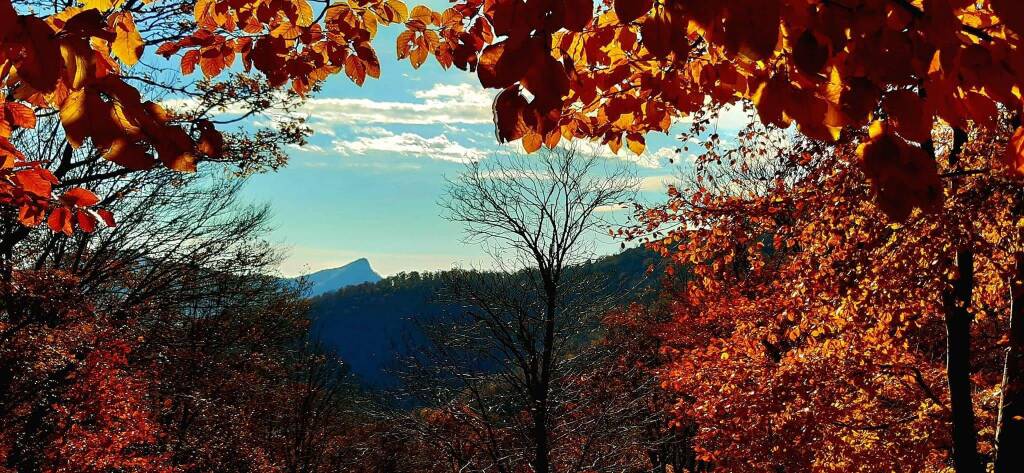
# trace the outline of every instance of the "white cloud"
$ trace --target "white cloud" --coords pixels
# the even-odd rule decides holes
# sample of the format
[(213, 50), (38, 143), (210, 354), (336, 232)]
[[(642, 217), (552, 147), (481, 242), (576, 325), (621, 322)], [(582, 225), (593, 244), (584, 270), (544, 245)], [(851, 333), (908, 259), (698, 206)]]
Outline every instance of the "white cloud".
[(480, 177), (485, 179), (502, 180), (514, 180), (523, 179), (544, 180), (548, 180), (549, 176), (543, 172), (531, 170), (511, 169), (488, 169), (480, 172)]
[(630, 206), (623, 204), (613, 204), (609, 205), (604, 205), (595, 207), (594, 211), (600, 213), (605, 213), (616, 212), (628, 209)]
[(678, 181), (677, 177), (670, 175), (659, 175), (657, 176), (649, 176), (640, 179), (640, 184), (639, 188), (641, 191), (660, 192), (664, 192), (668, 189), (668, 185)]
[(480, 86), (467, 83), (459, 84), (434, 84), (430, 89), (418, 91), (413, 94), (418, 98), (425, 99), (441, 99), (456, 98), (462, 101), (479, 104), (490, 105), (493, 99), (492, 95)]
[(370, 152), (381, 152), (461, 163), (466, 163), (484, 158), (486, 154), (483, 150), (466, 147), (459, 143), (451, 140), (444, 134), (428, 138), (418, 134), (406, 132), (384, 136), (362, 136), (349, 140), (336, 140), (332, 142), (335, 151), (347, 156), (356, 155), (364, 155)]
[(316, 153), (321, 154), (326, 152), (321, 146), (310, 143), (306, 143), (305, 145), (288, 144), (287, 146), (292, 149), (305, 152), (312, 153)]
[(491, 92), (469, 84), (435, 84), (429, 89), (414, 92), (414, 96), (421, 101), (415, 102), (403, 102), (348, 98), (316, 98), (308, 100), (296, 113), (308, 116), (310, 123), (328, 125), (398, 124), (415, 125), (442, 124), (491, 124), (493, 119), (491, 109), (492, 96)]
[(392, 136), (395, 134), (389, 130), (382, 127), (374, 126), (358, 126), (356, 127), (352, 127), (352, 131), (356, 133), (361, 135), (382, 136)]
[[(612, 153), (608, 146), (593, 142), (585, 142), (574, 140), (573, 145), (578, 146), (581, 151), (608, 159), (619, 159), (631, 162), (641, 167), (651, 169), (656, 169), (661, 168), (663, 163), (669, 160), (679, 158), (672, 148), (661, 148), (656, 151), (652, 152), (650, 148), (640, 155), (637, 155), (625, 148), (620, 149), (618, 153)], [(568, 146), (567, 140), (561, 140), (558, 146)]]
[(316, 134), (329, 136), (333, 137), (337, 136), (335, 131), (331, 128), (322, 124), (307, 124), (308, 127)]

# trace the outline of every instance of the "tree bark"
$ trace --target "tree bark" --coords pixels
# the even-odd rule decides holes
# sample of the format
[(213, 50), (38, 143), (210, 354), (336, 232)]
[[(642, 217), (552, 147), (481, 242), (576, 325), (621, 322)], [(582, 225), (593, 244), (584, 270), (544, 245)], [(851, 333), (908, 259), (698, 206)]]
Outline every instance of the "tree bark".
[(1024, 462), (1024, 253), (1017, 253), (1015, 273), (1010, 282), (1011, 298), (1011, 305), (1009, 331), (1009, 344), (1005, 361), (1001, 390), (1001, 398), (996, 431), (996, 450), (995, 473), (1008, 473), (1019, 471)]
[(959, 250), (956, 255), (957, 277), (952, 288), (944, 294), (945, 320), (947, 331), (947, 379), (950, 396), (952, 419), (953, 457), (954, 468), (957, 473), (980, 473), (984, 471), (981, 464), (977, 448), (977, 435), (972, 396), (970, 354), (971, 336), (970, 332), (972, 316), (969, 310), (974, 286), (974, 256), (971, 250)]

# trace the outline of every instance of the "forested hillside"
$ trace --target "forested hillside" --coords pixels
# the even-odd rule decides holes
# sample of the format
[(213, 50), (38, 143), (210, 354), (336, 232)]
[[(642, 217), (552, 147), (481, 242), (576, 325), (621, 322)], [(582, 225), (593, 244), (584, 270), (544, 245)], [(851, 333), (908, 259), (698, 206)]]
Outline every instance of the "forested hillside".
[[(323, 340), (327, 347), (334, 349), (360, 379), (371, 385), (390, 385), (396, 380), (385, 372), (422, 341), (421, 326), (440, 319), (451, 318), (462, 310), (461, 305), (446, 298), (445, 280), (455, 271), (400, 273), (377, 282), (350, 286), (311, 299), (310, 318), (314, 322), (313, 332)], [(643, 248), (632, 248), (615, 255), (598, 258), (573, 270), (595, 275), (606, 288), (605, 293), (617, 295), (619, 303), (625, 304), (633, 300), (649, 299), (657, 285), (657, 273), (648, 278), (647, 269), (660, 264), (655, 254)]]

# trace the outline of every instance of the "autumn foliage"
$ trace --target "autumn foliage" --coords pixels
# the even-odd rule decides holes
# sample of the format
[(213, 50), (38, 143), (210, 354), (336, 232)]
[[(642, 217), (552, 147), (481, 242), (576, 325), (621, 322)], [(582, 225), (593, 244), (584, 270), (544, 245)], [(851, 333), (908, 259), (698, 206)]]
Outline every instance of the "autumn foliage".
[[(643, 241), (671, 262), (659, 307), (610, 313), (601, 342), (626, 346), (559, 381), (594, 396), (551, 407), (558, 420), (547, 424), (548, 380), (528, 390), (544, 407), (531, 441), (547, 445), (547, 427), (565, 442), (552, 446), (554, 470), (595, 453), (609, 464), (751, 471), (1009, 471), (1022, 458), (1009, 443), (1024, 441), (1024, 331), (1024, 241), (1019, 229), (1023, 213), (1024, 131), (1020, 119), (1024, 72), (1024, 3), (1014, 0), (455, 0), (441, 12), (395, 0), (346, 0), (321, 4), (304, 0), (82, 0), (44, 12), (7, 0), (0, 0), (0, 259), (0, 469), (11, 471), (324, 471), (358, 467), (367, 446), (408, 445), (447, 449), (442, 461), (405, 449), (409, 465), (439, 470), (496, 462), (501, 449), (529, 450), (509, 429), (494, 428), (462, 398), (412, 414), (418, 432), (378, 419), (346, 424), (344, 374), (328, 355), (307, 347), (298, 296), (229, 271), (199, 271), (197, 261), (171, 263), (131, 246), (106, 259), (104, 243), (89, 239), (120, 218), (110, 209), (155, 181), (171, 182), (163, 172), (196, 172), (202, 162), (242, 162), (271, 156), (279, 134), (229, 134), (209, 115), (167, 106), (182, 79), (210, 111), (249, 99), (256, 114), (283, 97), (300, 100), (340, 73), (358, 86), (382, 73), (375, 41), (387, 25), (395, 25), (395, 55), (418, 69), (432, 57), (443, 67), (475, 72), (481, 86), (498, 91), (492, 107), (498, 142), (519, 142), (528, 153), (578, 138), (641, 155), (650, 132), (671, 133), (683, 122), (706, 146), (690, 182), (671, 188), (667, 203), (638, 211), (639, 224), (621, 233)], [(633, 416), (622, 424), (650, 428), (593, 444), (575, 428), (604, 414), (610, 405)], [(756, 123), (741, 132), (737, 147), (724, 149), (714, 129), (718, 113), (745, 109)], [(162, 83), (137, 72), (149, 60), (172, 62), (175, 77)], [(123, 292), (153, 278), (152, 267), (175, 274), (151, 293), (127, 296)], [(190, 294), (197, 281), (218, 281), (216, 294)], [(395, 456), (365, 461), (396, 472)], [(162, 14), (175, 26), (144, 27)], [(80, 263), (103, 253), (95, 269)], [(132, 174), (154, 180), (119, 183)], [(546, 452), (530, 464), (549, 466)], [(29, 233), (44, 223), (53, 233)], [(302, 130), (282, 132), (301, 142)]]
[[(1000, 107), (1016, 111), (1023, 67), (1019, 54), (1024, 12), (1015, 2), (857, 0), (848, 4), (802, 0), (700, 2), (501, 0), (464, 0), (439, 13), (419, 5), (411, 10), (400, 0), (373, 0), (333, 3), (315, 11), (307, 0), (239, 1), (202, 0), (194, 4), (194, 29), (161, 44), (155, 52), (166, 57), (179, 54), (181, 73), (215, 77), (234, 67), (237, 56), (244, 71), (258, 71), (275, 87), (287, 84), (302, 95), (330, 76), (343, 71), (355, 84), (380, 75), (380, 64), (371, 42), (381, 25), (404, 22), (407, 28), (397, 36), (397, 53), (418, 68), (431, 55), (443, 66), (475, 71), (483, 87), (502, 89), (495, 103), (497, 133), (502, 141), (521, 140), (528, 152), (567, 138), (596, 138), (616, 152), (624, 144), (635, 153), (644, 151), (648, 131), (667, 132), (676, 120), (706, 110), (752, 101), (762, 122), (782, 127), (794, 122), (805, 136), (830, 142), (875, 120), (879, 131), (864, 139), (865, 170), (888, 214), (901, 220), (910, 208), (934, 209), (936, 172), (921, 153), (936, 119), (960, 129), (969, 121), (992, 128)], [(189, 171), (204, 157), (218, 157), (224, 140), (208, 121), (181, 122), (156, 103), (145, 100), (124, 75), (143, 55), (147, 41), (136, 29), (130, 2), (88, 1), (45, 18), (17, 13), (7, 0), (1, 7), (6, 82), (13, 93), (4, 104), (2, 130), (34, 127), (33, 110), (57, 109), (72, 147), (88, 138), (111, 161), (135, 170), (159, 165)], [(38, 181), (54, 181), (5, 140), (2, 144), (6, 204), (21, 207), (26, 225), (40, 224), (51, 208), (64, 207), (51, 226), (62, 232), (84, 220), (87, 231), (98, 221), (89, 211), (80, 219), (67, 217), (76, 206), (54, 201)], [(1019, 137), (995, 160), (1020, 169)]]
[[(964, 179), (930, 214), (915, 212), (901, 225), (889, 223), (882, 210), (870, 202), (872, 186), (867, 185), (854, 142), (832, 147), (809, 141), (791, 144), (763, 132), (744, 134), (736, 147), (712, 146), (689, 181), (671, 189), (668, 203), (644, 211), (637, 232), (686, 274), (668, 293), (669, 322), (654, 328), (670, 361), (660, 372), (663, 387), (678, 396), (675, 411), (679, 425), (696, 425), (695, 446), (700, 458), (731, 471), (793, 470), (798, 471), (944, 471), (952, 465), (951, 404), (947, 383), (946, 348), (950, 288), (959, 278), (953, 256), (959, 248), (971, 248), (974, 256), (971, 337), (972, 393), (980, 457), (987, 463), (996, 455), (995, 436), (1010, 313), (1009, 281), (1014, 271), (1014, 255), (1021, 243), (1017, 229), (1020, 193), (1017, 182), (994, 173)], [(995, 135), (976, 130), (962, 149), (951, 147), (952, 132), (935, 134), (945, 158), (958, 153), (958, 166), (981, 167), (1005, 146)], [(950, 168), (942, 165), (938, 171), (948, 176)]]

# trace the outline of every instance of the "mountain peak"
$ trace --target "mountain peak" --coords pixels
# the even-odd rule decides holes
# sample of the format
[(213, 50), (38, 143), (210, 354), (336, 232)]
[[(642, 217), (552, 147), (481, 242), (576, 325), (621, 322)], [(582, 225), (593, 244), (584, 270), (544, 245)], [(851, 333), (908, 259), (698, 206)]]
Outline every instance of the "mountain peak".
[(305, 295), (312, 297), (335, 291), (347, 286), (379, 281), (383, 278), (371, 268), (369, 261), (365, 258), (360, 258), (340, 267), (324, 269), (292, 280), (297, 281), (303, 279), (307, 285)]

